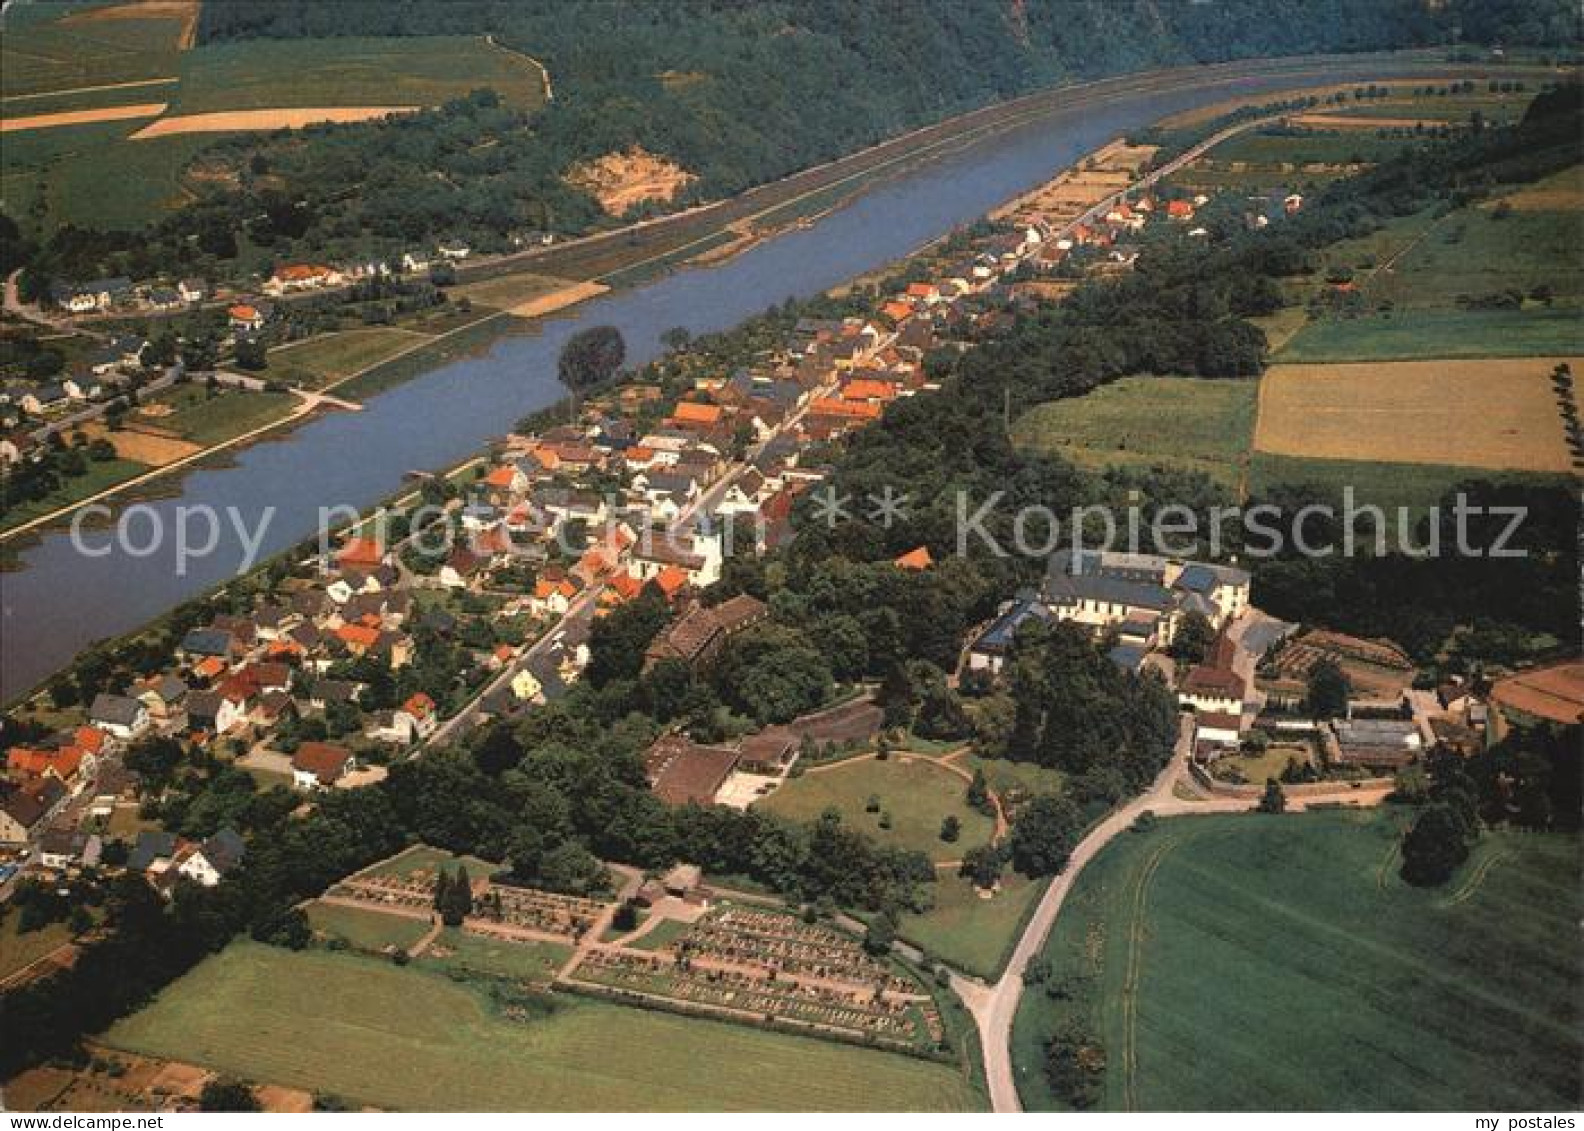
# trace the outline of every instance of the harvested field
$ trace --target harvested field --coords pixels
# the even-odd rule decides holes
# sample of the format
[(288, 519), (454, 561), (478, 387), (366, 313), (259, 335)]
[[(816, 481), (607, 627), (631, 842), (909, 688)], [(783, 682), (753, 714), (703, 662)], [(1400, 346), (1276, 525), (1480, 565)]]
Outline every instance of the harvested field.
[(669, 160), (649, 153), (635, 145), (625, 153), (612, 153), (575, 167), (567, 174), (568, 183), (587, 191), (597, 199), (606, 212), (614, 216), (621, 216), (636, 205), (649, 201), (668, 202), (697, 177)]
[(1258, 451), (1292, 456), (1466, 466), (1502, 470), (1567, 472), (1572, 466), (1549, 376), (1555, 364), (1571, 359), (1538, 357), (1464, 361), (1410, 361), (1368, 364), (1277, 365), (1268, 370), (1262, 382), (1254, 445)]
[(1344, 130), (1373, 130), (1386, 128), (1411, 129), (1418, 127), (1433, 128), (1446, 124), (1444, 120), (1409, 117), (1370, 117), (1315, 113), (1297, 115), (1284, 120), (1295, 125)]
[(114, 21), (170, 18), (181, 21), (181, 31), (176, 43), (177, 50), (184, 51), (191, 49), (195, 44), (200, 5), (200, 0), (135, 0), (130, 3), (90, 8), (72, 13), (59, 20), (61, 26), (91, 25)]
[(1584, 716), (1584, 662), (1575, 661), (1518, 674), (1496, 682), (1492, 697), (1504, 707), (1521, 714), (1565, 725), (1579, 722)]
[(83, 431), (90, 439), (105, 438), (111, 443), (120, 458), (146, 464), (152, 467), (160, 467), (184, 458), (201, 449), (198, 445), (170, 433), (155, 429), (143, 429), (132, 427), (111, 431), (96, 423), (85, 426)]
[(40, 114), (17, 118), (0, 118), (0, 133), (119, 121), (157, 116), (165, 111), (167, 103), (144, 103), (138, 104)]
[(284, 108), (203, 113), (164, 118), (149, 125), (131, 135), (131, 141), (186, 134), (249, 131), (270, 131), (283, 128), (295, 129), (318, 123), (343, 123), (364, 121), (419, 110), (417, 106), (365, 106), (355, 107)]
[(1565, 212), (1576, 214), (1584, 205), (1584, 165), (1575, 165), (1558, 173), (1499, 198), (1516, 211)]

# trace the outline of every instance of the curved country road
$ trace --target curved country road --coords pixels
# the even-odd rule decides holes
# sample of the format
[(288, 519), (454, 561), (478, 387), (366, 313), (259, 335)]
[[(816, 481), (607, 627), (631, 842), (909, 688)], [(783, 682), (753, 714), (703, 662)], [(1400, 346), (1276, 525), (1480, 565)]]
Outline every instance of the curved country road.
[[(1068, 894), (1086, 865), (1118, 834), (1128, 829), (1146, 810), (1160, 817), (1212, 813), (1247, 812), (1254, 808), (1246, 798), (1211, 797), (1189, 801), (1175, 795), (1179, 783), (1198, 793), (1187, 770), (1193, 730), (1190, 717), (1184, 716), (1178, 744), (1170, 763), (1147, 791), (1107, 817), (1078, 844), (1063, 871), (1053, 879), (1038, 904), (1000, 979), (991, 985), (953, 973), (952, 986), (975, 1019), (983, 1052), (986, 1079), (994, 1112), (1020, 1112), (1022, 1108), (1011, 1058), (1012, 1026), (1023, 989), (1023, 971), (1042, 948)], [(1310, 803), (1335, 804), (1340, 800), (1367, 805), (1379, 804), (1390, 790), (1383, 788), (1368, 791), (1350, 790), (1344, 794), (1289, 798), (1288, 811), (1300, 810)]]

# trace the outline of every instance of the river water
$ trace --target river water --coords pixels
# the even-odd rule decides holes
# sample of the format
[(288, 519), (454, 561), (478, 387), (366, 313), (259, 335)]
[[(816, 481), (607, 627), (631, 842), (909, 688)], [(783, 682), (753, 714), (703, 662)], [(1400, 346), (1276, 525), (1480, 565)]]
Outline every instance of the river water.
[[(790, 297), (810, 295), (884, 265), (1051, 177), (1054, 172), (1121, 133), (1169, 114), (1241, 94), (1291, 88), (1330, 77), (1319, 72), (1218, 80), (1210, 86), (1185, 74), (1184, 87), (1056, 110), (1047, 118), (907, 173), (805, 228), (791, 230), (715, 267), (687, 270), (583, 304), (533, 335), (504, 338), (479, 357), (451, 363), (369, 400), (363, 412), (329, 412), (275, 440), (245, 449), (227, 466), (188, 474), (173, 497), (144, 505), (120, 546), (110, 530), (84, 533), (80, 550), (66, 531), (49, 533), (20, 553), (21, 569), (0, 574), (0, 701), (7, 701), (69, 662), (77, 652), (95, 640), (126, 632), (237, 572), (248, 545), (234, 529), (224, 530), (214, 551), (179, 571), (168, 537), (162, 550), (139, 557), (157, 520), (171, 531), (179, 507), (233, 508), (246, 531), (257, 531), (268, 516), (256, 557), (264, 557), (315, 533), (323, 505), (368, 506), (398, 490), (406, 470), (438, 468), (462, 460), (524, 415), (557, 399), (556, 360), (563, 341), (583, 324), (613, 324), (624, 332), (629, 363), (642, 364), (660, 352), (659, 334), (678, 324), (696, 333), (725, 329)], [(1422, 65), (1384, 64), (1376, 75), (1411, 75)]]

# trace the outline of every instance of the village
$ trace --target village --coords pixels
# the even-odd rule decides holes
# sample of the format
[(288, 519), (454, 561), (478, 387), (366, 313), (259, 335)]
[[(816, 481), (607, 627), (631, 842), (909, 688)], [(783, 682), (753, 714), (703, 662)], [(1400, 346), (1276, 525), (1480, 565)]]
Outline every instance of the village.
[[(890, 403), (930, 392), (925, 355), (994, 334), (1020, 304), (1035, 303), (1082, 274), (1127, 269), (1146, 235), (1203, 238), (1194, 218), (1210, 197), (1159, 196), (1138, 179), (1152, 151), (1119, 143), (1002, 210), (982, 234), (922, 257), (917, 280), (879, 298), (873, 315), (800, 320), (782, 348), (756, 366), (701, 376), (677, 399), (654, 384), (631, 383), (587, 399), (572, 422), (503, 437), (483, 460), (422, 482), (428, 526), (409, 528), (414, 512), (399, 511), (393, 528), (354, 527), (329, 554), (292, 561), (244, 606), (189, 627), (167, 662), (135, 682), (39, 713), (56, 724), (9, 746), (0, 840), (10, 847), (9, 872), (62, 872), (95, 864), (118, 811), (136, 807), (137, 784), (120, 755), (154, 737), (233, 762), (263, 783), (305, 791), (353, 788), (380, 780), (391, 761), (417, 756), (489, 719), (512, 717), (561, 693), (587, 665), (589, 624), (655, 586), (675, 616), (645, 657), (706, 667), (728, 639), (766, 616), (766, 606), (746, 594), (714, 606), (698, 601), (732, 554), (769, 552), (790, 537), (793, 505), (827, 474), (807, 453), (879, 419)], [(1414, 690), (1412, 665), (1394, 645), (1310, 632), (1268, 618), (1249, 605), (1250, 574), (1232, 565), (1103, 552), (1057, 553), (1042, 588), (1020, 593), (967, 642), (956, 679), (966, 686), (994, 683), (1023, 623), (1074, 621), (1102, 638), (1119, 668), (1159, 673), (1194, 719), (1194, 770), (1209, 788), (1255, 788), (1271, 776), (1297, 785), (1399, 772), (1437, 742), (1475, 743), (1487, 721), (1485, 688)], [(652, 789), (667, 802), (752, 804), (789, 776), (801, 753), (873, 743), (881, 714), (859, 690), (850, 701), (722, 746), (667, 735), (646, 758)], [(158, 882), (217, 882), (243, 851), (234, 835), (199, 845), (142, 827), (128, 859)], [(262, 288), (270, 296), (337, 285), (385, 265), (338, 268), (284, 265)], [(1323, 719), (1305, 712), (1315, 671), (1344, 670), (1346, 692)], [(106, 284), (62, 292), (65, 308), (101, 309), (126, 291)], [(1302, 208), (1301, 197), (1282, 193), (1241, 219), (1255, 228)], [(263, 299), (232, 305), (237, 334), (259, 329)], [(120, 341), (110, 367), (137, 364), (140, 343)], [(922, 546), (895, 561), (901, 571), (933, 568)], [(403, 270), (428, 269), (428, 256), (408, 254)], [(468, 249), (444, 246), (437, 255), (456, 261)], [(198, 285), (178, 291), (184, 302), (203, 297)]]

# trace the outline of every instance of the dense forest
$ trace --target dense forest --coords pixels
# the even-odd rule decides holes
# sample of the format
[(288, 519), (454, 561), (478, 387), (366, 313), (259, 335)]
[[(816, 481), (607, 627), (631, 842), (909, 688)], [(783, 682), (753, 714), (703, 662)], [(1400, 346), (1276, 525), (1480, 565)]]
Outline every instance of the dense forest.
[(729, 195), (950, 115), (1065, 81), (1158, 67), (1250, 57), (1450, 44), (1457, 39), (1570, 48), (1579, 41), (1577, 18), (1564, 0), (1456, 0), (1436, 7), (1421, 0), (1064, 0), (1055, 4), (1009, 0), (807, 0), (566, 3), (562, 0), (458, 0), (448, 3), (300, 0), (234, 0), (203, 6), (199, 32), (202, 43), (254, 38), (482, 33), (545, 62), (554, 83), (555, 100), (527, 116), (483, 94), (396, 121), (219, 142), (202, 160), (236, 189), (219, 188), (144, 234), (57, 233), (48, 242), (24, 288), (36, 293), (49, 276), (247, 273), (280, 256), (346, 256), (457, 236), (484, 250), (503, 250), (512, 235), (536, 230), (575, 235), (608, 221), (591, 198), (562, 179), (577, 162), (639, 145), (697, 175), (673, 205)]

